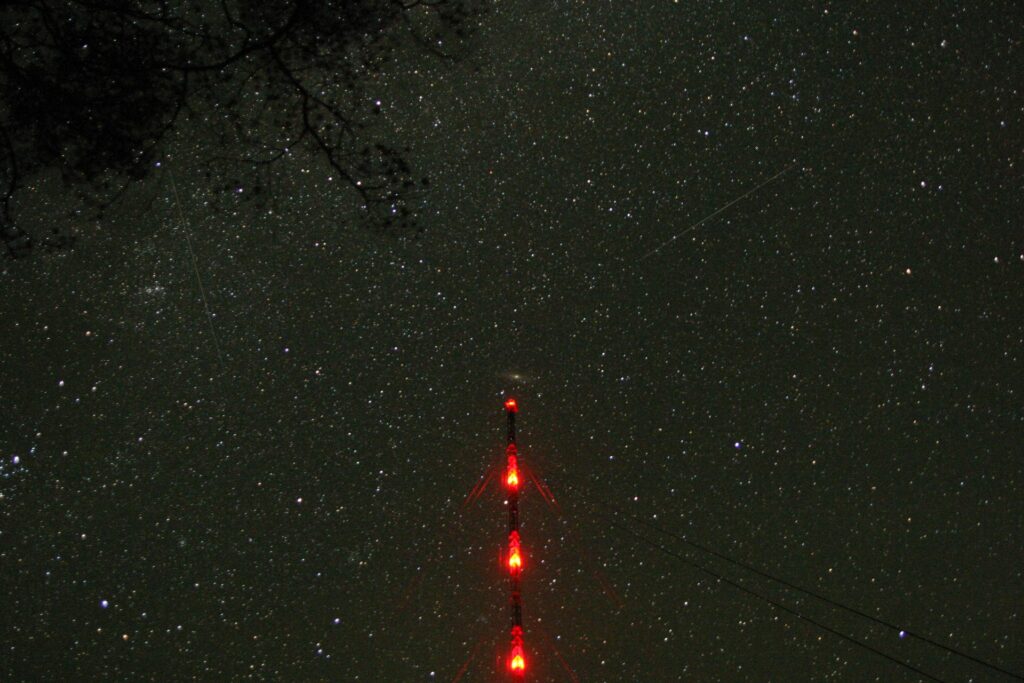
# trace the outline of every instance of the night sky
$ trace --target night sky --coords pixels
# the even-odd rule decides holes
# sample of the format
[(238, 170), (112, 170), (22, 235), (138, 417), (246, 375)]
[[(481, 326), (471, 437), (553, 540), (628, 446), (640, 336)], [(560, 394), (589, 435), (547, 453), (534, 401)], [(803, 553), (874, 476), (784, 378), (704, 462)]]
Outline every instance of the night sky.
[[(411, 51), (369, 89), (381, 101), (380, 134), (412, 147), (411, 161), (432, 183), (422, 195), (424, 234), (416, 240), (381, 234), (358, 224), (357, 197), (316, 160), (297, 159), (276, 166), (276, 210), (215, 198), (202, 173), (203, 137), (181, 128), (150, 178), (132, 190), (103, 223), (75, 223), (75, 250), (0, 264), (0, 406), (0, 681), (451, 681), (474, 651), (462, 681), (493, 681), (508, 640), (507, 582), (497, 560), (507, 526), (503, 501), (493, 488), (465, 511), (464, 497), (504, 452), (504, 396), (520, 399), (520, 450), (560, 501), (561, 515), (529, 489), (520, 507), (526, 560), (523, 601), (531, 681), (572, 681), (558, 657), (583, 681), (918, 681), (919, 675), (720, 582), (636, 537), (645, 537), (946, 682), (1014, 680), (920, 641), (917, 633), (1019, 674), (1024, 672), (1024, 305), (1024, 57), (1024, 9), (1013, 0), (969, 3), (531, 2), (502, 0), (485, 20), (469, 59), (454, 65)], [(909, 637), (785, 589), (623, 518), (611, 525), (612, 505), (742, 562), (908, 630)], [(60, 184), (41, 179), (21, 202), (25, 223), (68, 221)]]

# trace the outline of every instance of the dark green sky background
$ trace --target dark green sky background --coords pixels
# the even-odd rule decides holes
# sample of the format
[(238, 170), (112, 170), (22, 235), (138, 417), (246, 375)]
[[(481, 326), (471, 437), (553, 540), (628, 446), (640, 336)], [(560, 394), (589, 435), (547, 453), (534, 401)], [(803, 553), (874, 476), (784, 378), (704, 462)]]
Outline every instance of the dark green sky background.
[[(115, 680), (450, 681), (476, 646), (463, 681), (490, 681), (507, 640), (506, 585), (497, 562), (506, 518), (496, 494), (460, 514), (459, 503), (503, 448), (502, 391), (519, 396), (522, 451), (564, 505), (560, 518), (531, 490), (522, 505), (525, 552), (524, 616), (534, 681), (569, 681), (549, 642), (584, 681), (917, 681), (917, 675), (708, 578), (606, 521), (607, 501), (766, 571), (1018, 673), (1024, 671), (1022, 380), (1024, 15), (1019, 2), (703, 3), (496, 2), (470, 61), (453, 67), (414, 54), (380, 81), (382, 132), (413, 147), (412, 160), (432, 180), (419, 241), (382, 237), (354, 224), (355, 198), (314, 163), (280, 165), (275, 213), (212, 212), (198, 161), (210, 150), (183, 130), (152, 177), (126, 198), (106, 224), (76, 226), (80, 243), (70, 254), (3, 263), (0, 465), (0, 680)], [(773, 586), (712, 558), (692, 557), (944, 681), (1013, 680)], [(59, 186), (41, 180), (20, 211), (36, 225), (65, 220)], [(692, 225), (786, 168), (777, 180), (690, 231)], [(187, 228), (211, 313), (214, 340), (190, 259)], [(174, 174), (186, 226), (178, 220), (170, 174)]]

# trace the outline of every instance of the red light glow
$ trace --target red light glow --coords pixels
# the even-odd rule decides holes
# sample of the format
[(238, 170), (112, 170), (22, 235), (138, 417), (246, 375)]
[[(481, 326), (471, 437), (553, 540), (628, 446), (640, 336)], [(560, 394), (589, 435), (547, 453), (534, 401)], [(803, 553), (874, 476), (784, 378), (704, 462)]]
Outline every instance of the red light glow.
[(508, 461), (506, 475), (506, 484), (509, 489), (517, 489), (520, 481), (518, 472), (517, 461), (517, 457), (510, 453), (508, 457)]
[(522, 557), (520, 547), (520, 538), (518, 532), (512, 531), (509, 536), (509, 542), (508, 565), (510, 572), (517, 573), (522, 569)]
[(505, 401), (505, 407), (507, 411), (512, 412), (517, 412), (517, 402), (515, 398), (510, 398)]
[(523, 634), (521, 625), (512, 627), (512, 638), (510, 654), (508, 660), (510, 672), (518, 676), (522, 676), (525, 672), (526, 663), (523, 642)]

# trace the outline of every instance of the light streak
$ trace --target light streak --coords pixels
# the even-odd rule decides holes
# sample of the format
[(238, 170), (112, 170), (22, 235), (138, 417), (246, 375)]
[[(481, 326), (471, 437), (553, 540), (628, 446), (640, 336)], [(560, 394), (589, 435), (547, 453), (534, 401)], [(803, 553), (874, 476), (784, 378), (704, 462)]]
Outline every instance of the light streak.
[(707, 216), (706, 216), (645, 254), (641, 256), (639, 260), (647, 259), (662, 249), (681, 237), (689, 233), (701, 225), (715, 217), (737, 203), (771, 183), (793, 167), (790, 165), (745, 193), (739, 196)]

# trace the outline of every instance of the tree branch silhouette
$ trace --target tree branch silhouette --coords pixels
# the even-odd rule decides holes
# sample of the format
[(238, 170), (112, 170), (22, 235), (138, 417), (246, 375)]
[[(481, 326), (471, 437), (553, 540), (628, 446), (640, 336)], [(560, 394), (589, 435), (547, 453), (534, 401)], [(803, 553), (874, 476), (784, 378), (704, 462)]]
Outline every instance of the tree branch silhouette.
[[(365, 92), (397, 53), (456, 61), (482, 17), (486, 0), (224, 0), (206, 5), (149, 0), (13, 0), (0, 6), (0, 232), (11, 257), (29, 256), (33, 242), (13, 216), (21, 191), (38, 177), (55, 172), (96, 219), (137, 181), (149, 176), (173, 132), (195, 132), (213, 142), (205, 160), (209, 172), (251, 178), (259, 196), (275, 163), (302, 157), (317, 159), (352, 190), (360, 203), (368, 225), (390, 232), (421, 231), (411, 199), (428, 184), (416, 180), (406, 157), (409, 149), (383, 141), (372, 123), (382, 110)], [(57, 248), (70, 244), (74, 236), (57, 234), (44, 243)]]

